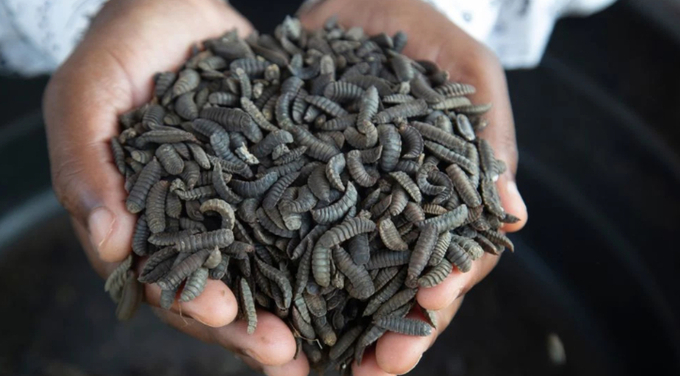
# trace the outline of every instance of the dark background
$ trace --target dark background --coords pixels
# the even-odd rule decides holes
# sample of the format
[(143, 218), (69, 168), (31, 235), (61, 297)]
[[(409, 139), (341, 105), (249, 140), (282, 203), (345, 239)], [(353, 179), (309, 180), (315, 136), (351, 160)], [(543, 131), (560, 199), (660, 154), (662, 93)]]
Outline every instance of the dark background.
[[(469, 294), (457, 318), (411, 374), (475, 375), (623, 375), (680, 374), (680, 333), (678, 295), (680, 200), (680, 2), (673, 1), (621, 1), (600, 14), (584, 19), (565, 19), (558, 23), (542, 63), (535, 70), (507, 72), (514, 110), (520, 154), (518, 182), (531, 214), (527, 228), (513, 238), (518, 252), (504, 256), (495, 271)], [(90, 268), (71, 230), (70, 223), (51, 192), (45, 139), (39, 105), (46, 78), (24, 79), (2, 77), (0, 81), (0, 337), (0, 375), (44, 374), (49, 375), (245, 375), (251, 372), (225, 350), (201, 343), (162, 325), (145, 306), (131, 322), (117, 323), (114, 317), (114, 306), (103, 291), (103, 283)], [(282, 1), (231, 1), (264, 32), (296, 7)], [(550, 360), (547, 338), (552, 334), (560, 338), (566, 353), (566, 364)]]

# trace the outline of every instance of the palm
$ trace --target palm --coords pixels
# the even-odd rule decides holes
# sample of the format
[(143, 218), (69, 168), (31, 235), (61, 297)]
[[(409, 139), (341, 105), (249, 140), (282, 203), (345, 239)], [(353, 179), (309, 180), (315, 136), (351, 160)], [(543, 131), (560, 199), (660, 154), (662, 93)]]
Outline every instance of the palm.
[[(117, 115), (148, 101), (151, 96), (153, 73), (177, 69), (186, 58), (191, 44), (220, 34), (235, 26), (243, 36), (251, 30), (249, 23), (220, 0), (118, 0), (107, 5), (97, 17), (83, 42), (52, 79), (45, 94), (44, 107), (55, 191), (61, 202), (72, 214), (76, 229), (91, 261), (100, 274), (107, 275), (114, 264), (128, 256), (135, 219), (124, 207), (125, 194), (121, 177), (111, 160), (108, 140), (118, 132)], [(413, 0), (329, 0), (301, 18), (308, 28), (318, 28), (329, 16), (337, 14), (343, 26), (363, 26), (367, 33), (406, 31), (411, 41), (404, 52), (413, 58), (434, 60), (451, 73), (452, 79), (474, 84), (478, 89), (475, 101), (495, 103), (489, 115), (490, 126), (485, 136), (511, 168), (501, 179), (499, 188), (506, 210), (526, 219), (526, 211), (518, 195), (508, 190), (504, 184), (513, 180), (516, 157), (511, 112), (502, 71), (493, 58), (473, 40), (424, 3)], [(162, 319), (190, 335), (216, 343), (247, 356), (246, 362), (271, 374), (301, 375), (309, 371), (304, 355), (291, 362), (296, 347), (292, 334), (282, 321), (270, 313), (260, 312), (257, 332), (251, 336), (246, 335), (245, 323), (233, 321), (236, 314), (236, 302), (230, 290), (221, 281), (210, 281), (202, 295), (181, 307), (182, 317), (176, 305), (172, 312), (157, 310)], [(375, 354), (366, 355), (363, 366), (354, 368), (355, 375), (370, 375), (407, 372), (436, 337), (408, 337), (389, 333), (378, 341)], [(485, 257), (474, 264), (471, 274), (459, 275), (454, 273), (438, 287), (419, 291), (418, 301), (423, 307), (438, 310), (440, 329), (445, 328), (460, 304), (463, 294), (490, 271), (497, 261), (495, 257)], [(160, 293), (158, 286), (149, 285), (145, 292), (148, 303), (157, 307)], [(507, 231), (518, 230), (524, 223), (518, 223)]]

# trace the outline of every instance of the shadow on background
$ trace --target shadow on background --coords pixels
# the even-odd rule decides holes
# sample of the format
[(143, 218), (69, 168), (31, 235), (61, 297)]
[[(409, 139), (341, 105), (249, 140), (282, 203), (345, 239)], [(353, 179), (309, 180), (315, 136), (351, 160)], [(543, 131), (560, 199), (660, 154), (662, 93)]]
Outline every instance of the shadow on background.
[[(624, 1), (591, 18), (562, 20), (558, 25), (543, 63), (536, 70), (507, 73), (515, 113), (520, 153), (519, 184), (532, 214), (527, 228), (515, 238), (518, 253), (504, 256), (493, 274), (471, 292), (456, 319), (412, 373), (458, 375), (644, 375), (655, 369), (680, 372), (680, 332), (677, 319), (680, 288), (675, 273), (680, 262), (675, 241), (680, 217), (680, 133), (679, 40), (650, 17), (642, 16), (635, 1)], [(49, 187), (49, 173), (44, 133), (37, 105), (45, 80), (0, 79), (3, 123), (0, 129), (0, 267), (0, 374), (97, 375), (244, 375), (252, 373), (227, 351), (197, 341), (163, 326), (146, 307), (129, 323), (115, 322), (114, 306), (103, 291), (103, 283), (91, 269)], [(295, 8), (284, 2), (232, 2), (263, 31)], [(557, 334), (566, 349), (566, 363), (552, 362), (547, 344), (549, 334)]]

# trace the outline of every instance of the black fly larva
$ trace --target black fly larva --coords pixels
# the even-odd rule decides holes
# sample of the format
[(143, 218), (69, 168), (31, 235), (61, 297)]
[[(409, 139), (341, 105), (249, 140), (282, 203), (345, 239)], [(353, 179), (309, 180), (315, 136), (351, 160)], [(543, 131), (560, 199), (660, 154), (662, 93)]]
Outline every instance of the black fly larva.
[(354, 290), (350, 292), (350, 295), (361, 300), (368, 298), (375, 292), (373, 283), (368, 273), (364, 267), (353, 262), (350, 255), (341, 247), (335, 247), (332, 252), (333, 254), (333, 259), (337, 268), (346, 276), (354, 288)]
[(205, 287), (207, 282), (209, 273), (208, 268), (200, 267), (192, 273), (187, 279), (186, 283), (184, 286), (180, 295), (180, 301), (185, 302), (191, 301), (201, 294)]
[(374, 317), (378, 317), (387, 316), (394, 313), (396, 310), (412, 301), (414, 299), (418, 289), (412, 288), (406, 288), (396, 293), (378, 308), (374, 314)]
[(449, 97), (464, 96), (473, 94), (477, 91), (474, 86), (468, 84), (452, 82), (449, 82), (435, 88), (436, 91), (443, 95)]
[(358, 338), (355, 347), (355, 351), (354, 356), (358, 365), (361, 365), (363, 354), (366, 348), (378, 340), (387, 330), (375, 325), (370, 325)]
[(436, 110), (455, 110), (460, 111), (460, 109), (464, 107), (468, 107), (471, 105), (471, 101), (466, 97), (447, 97), (439, 102), (432, 105), (432, 108)]
[(376, 184), (379, 177), (374, 175), (369, 174), (362, 162), (361, 157), (361, 152), (357, 150), (351, 150), (347, 155), (347, 164), (348, 170), (351, 176), (359, 186), (366, 187), (370, 187)]
[(293, 142), (293, 135), (285, 130), (276, 130), (278, 131), (271, 132), (260, 141), (250, 148), (251, 153), (257, 157), (262, 158), (272, 153), (275, 147), (282, 144), (288, 144)]
[(234, 240), (232, 231), (227, 229), (220, 229), (212, 231), (180, 237), (175, 245), (178, 251), (183, 252), (195, 252), (201, 249), (207, 249), (215, 247), (223, 248), (231, 244)]
[(380, 251), (373, 252), (369, 261), (366, 265), (367, 270), (379, 269), (388, 267), (405, 265), (409, 263), (411, 256), (410, 252), (398, 252), (386, 250), (380, 250)]
[(316, 282), (321, 286), (328, 286), (330, 282), (331, 256), (331, 248), (336, 246), (357, 235), (374, 231), (376, 227), (374, 222), (361, 218), (350, 218), (329, 230), (320, 237), (314, 248), (312, 258), (312, 271)]
[(510, 239), (505, 235), (501, 232), (497, 230), (492, 230), (488, 230), (482, 231), (482, 235), (492, 242), (498, 247), (508, 248), (511, 252), (514, 252), (514, 245)]
[(257, 325), (257, 317), (255, 305), (251, 289), (246, 279), (242, 278), (240, 280), (240, 296), (243, 307), (242, 309), (245, 314), (248, 323), (247, 330), (247, 334), (252, 334), (255, 332)]
[(289, 280), (282, 272), (275, 268), (261, 261), (258, 257), (254, 257), (258, 268), (262, 273), (266, 277), (274, 282), (279, 288), (283, 294), (284, 305), (286, 309), (289, 307), (292, 301), (293, 293), (292, 287)]
[(432, 332), (432, 327), (428, 324), (422, 321), (415, 319), (386, 316), (374, 320), (374, 324), (387, 330), (390, 331), (413, 336), (429, 336)]
[(188, 92), (181, 95), (176, 99), (174, 108), (178, 115), (182, 118), (186, 120), (191, 120), (195, 119), (198, 115), (199, 110), (194, 98), (196, 94), (192, 92)]
[(189, 235), (197, 234), (199, 232), (196, 230), (185, 230), (177, 232), (167, 232), (154, 234), (150, 234), (148, 238), (148, 242), (156, 246), (162, 247), (174, 245), (178, 242), (180, 238), (183, 238)]
[(345, 191), (345, 187), (339, 175), (344, 171), (346, 164), (344, 154), (340, 153), (330, 159), (326, 166), (326, 176), (330, 184), (336, 189), (341, 191)]
[(244, 181), (232, 178), (231, 185), (235, 193), (243, 197), (257, 197), (265, 193), (278, 179), (278, 175), (275, 173), (268, 173), (260, 178), (252, 181)]
[(340, 153), (340, 150), (334, 145), (321, 141), (311, 133), (303, 128), (299, 127), (296, 127), (291, 129), (295, 142), (302, 146), (307, 146), (306, 155), (323, 162), (327, 162), (334, 156)]
[(126, 170), (125, 161), (125, 152), (121, 144), (117, 138), (113, 137), (111, 139), (111, 145), (113, 156), (114, 163), (118, 169), (121, 174), (125, 174)]
[[(437, 104), (445, 100), (443, 96), (434, 90), (427, 81), (426, 77), (421, 74), (417, 74), (410, 82), (410, 92), (414, 97), (426, 100), (430, 104)], [(434, 109), (434, 105), (432, 106)]]
[(162, 167), (155, 157), (143, 169), (139, 177), (136, 181), (131, 190), (126, 201), (126, 208), (132, 213), (137, 213), (144, 209), (147, 195), (152, 186), (160, 179)]
[(330, 198), (330, 183), (326, 176), (325, 170), (325, 166), (319, 165), (309, 176), (307, 182), (307, 186), (314, 196), (320, 200), (324, 201), (328, 201)]
[(428, 111), (428, 104), (423, 100), (419, 99), (410, 102), (406, 102), (386, 109), (375, 115), (374, 119), (377, 123), (382, 124), (388, 123), (398, 118), (410, 118), (425, 115)]
[(323, 91), (323, 95), (333, 101), (340, 103), (353, 100), (359, 99), (364, 93), (364, 89), (351, 83), (345, 82), (339, 81), (341, 82), (334, 82), (328, 83)]
[(148, 226), (145, 215), (141, 215), (138, 219), (136, 224), (135, 229), (132, 240), (132, 249), (135, 254), (139, 256), (143, 256), (147, 255), (148, 251), (148, 247), (147, 240), (150, 234)]
[[(255, 330), (256, 309), (266, 309), (286, 321), (314, 368), (334, 367), (345, 372), (353, 361), (360, 362), (365, 349), (388, 330), (415, 335), (427, 334), (432, 330), (426, 323), (403, 319), (415, 304), (416, 289), (433, 286), (444, 280), (455, 264), (463, 272), (485, 252), (497, 254), (513, 246), (499, 228), (518, 219), (504, 212), (494, 181), (508, 168), (495, 157), (489, 144), (474, 135), (488, 123), (481, 115), (490, 106), (473, 104), (467, 96), (475, 91), (471, 85), (448, 82), (448, 73), (430, 61), (413, 61), (400, 53), (406, 42), (406, 34), (368, 36), (359, 28), (344, 29), (331, 19), (321, 30), (310, 32), (290, 17), (272, 35), (256, 34), (242, 40), (234, 30), (196, 46), (180, 71), (157, 74), (153, 101), (120, 116), (122, 133), (111, 141), (114, 163), (124, 177), (128, 210), (139, 215), (132, 242), (133, 255), (107, 288), (118, 302), (118, 317), (130, 317), (142, 292), (140, 283), (160, 283), (162, 307), (170, 308), (176, 297), (185, 302), (199, 296), (209, 278), (222, 280), (234, 293), (250, 333)], [(138, 279), (130, 267), (140, 255), (148, 258)]]
[(407, 174), (401, 171), (396, 171), (389, 174), (409, 195), (416, 203), (420, 203), (422, 200), (422, 195), (418, 186)]
[(468, 253), (459, 245), (455, 242), (451, 242), (449, 246), (446, 254), (446, 258), (449, 262), (457, 267), (461, 272), (465, 273), (469, 271), (471, 267), (472, 260), (469, 253)]
[(209, 256), (211, 250), (203, 249), (187, 257), (181, 262), (173, 267), (168, 273), (168, 274), (158, 281), (157, 284), (163, 289), (168, 290), (175, 289), (187, 278), (195, 271), (201, 267)]
[(231, 230), (233, 230), (235, 222), (235, 215), (233, 209), (230, 204), (223, 200), (216, 198), (205, 200), (201, 205), (199, 209), (201, 213), (206, 213), (213, 212), (219, 214), (221, 218), (221, 228)]
[(456, 208), (446, 213), (439, 216), (429, 218), (416, 224), (423, 229), (426, 226), (434, 226), (435, 230), (439, 233), (452, 230), (464, 224), (468, 216), (468, 207), (465, 205), (461, 205)]
[(330, 347), (334, 346), (337, 341), (337, 334), (333, 330), (327, 320), (325, 315), (321, 317), (312, 317), (312, 322), (315, 330), (317, 334), (321, 340), (324, 344)]
[(287, 188), (296, 180), (300, 173), (296, 172), (295, 173), (282, 176), (271, 187), (266, 194), (262, 203), (263, 208), (269, 210), (274, 209), (279, 202), (286, 188)]
[(376, 292), (370, 299), (363, 312), (362, 316), (370, 316), (382, 306), (385, 302), (391, 298), (400, 290), (404, 283), (406, 278), (406, 268), (401, 268), (398, 273)]
[(311, 212), (313, 218), (317, 223), (326, 224), (334, 222), (344, 215), (348, 210), (356, 204), (358, 197), (357, 191), (353, 184), (349, 181), (347, 188), (343, 197), (335, 203), (326, 207), (318, 209), (312, 209)]
[(439, 235), (438, 239), (428, 263), (429, 266), (434, 266), (439, 264), (446, 254), (452, 239), (452, 235), (450, 231), (444, 231)]
[(398, 232), (396, 227), (390, 218), (382, 218), (378, 223), (378, 227), (379, 233), (384, 245), (389, 249), (395, 251), (404, 251), (408, 250), (408, 246), (401, 238)]
[(464, 171), (456, 164), (452, 164), (445, 169), (448, 176), (449, 176), (454, 185), (455, 189), (465, 204), (470, 207), (476, 207), (482, 205), (482, 200), (480, 195), (477, 190), (473, 187)]
[(417, 287), (417, 279), (427, 264), (438, 239), (438, 233), (437, 229), (434, 225), (428, 224), (421, 227), (420, 235), (409, 260), (408, 273), (406, 285), (410, 287)]
[(160, 180), (152, 186), (152, 187), (149, 191), (146, 203), (146, 208), (145, 215), (149, 230), (153, 233), (159, 233), (165, 231), (166, 223), (165, 203), (169, 185), (168, 181)]
[(161, 105), (155, 104), (151, 104), (144, 113), (142, 117), (142, 125), (148, 129), (152, 129), (157, 126), (163, 126), (163, 119), (165, 115), (165, 109)]
[(401, 158), (408, 159), (416, 159), (423, 153), (424, 144), (422, 136), (418, 130), (404, 122), (399, 127), (399, 132), (406, 147), (406, 151)]
[(380, 160), (380, 168), (384, 171), (389, 172), (394, 170), (401, 154), (402, 142), (401, 137), (394, 126), (390, 124), (382, 124), (378, 127), (379, 141), (383, 148)]
[(120, 301), (123, 291), (123, 287), (127, 278), (128, 278), (127, 271), (131, 269), (133, 260), (132, 256), (128, 256), (122, 263), (118, 265), (114, 271), (110, 274), (105, 283), (104, 290), (109, 293), (113, 300), (117, 303)]
[(325, 112), (334, 117), (345, 116), (349, 114), (341, 105), (326, 97), (310, 95), (304, 99), (310, 104), (320, 109)]

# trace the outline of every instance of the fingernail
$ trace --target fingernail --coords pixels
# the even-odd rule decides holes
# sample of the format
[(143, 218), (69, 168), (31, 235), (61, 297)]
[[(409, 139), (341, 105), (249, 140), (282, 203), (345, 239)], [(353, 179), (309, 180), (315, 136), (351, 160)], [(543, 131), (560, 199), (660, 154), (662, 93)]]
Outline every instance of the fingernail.
[(113, 229), (115, 218), (112, 212), (105, 207), (100, 207), (93, 210), (88, 217), (88, 230), (90, 235), (90, 239), (98, 252), (109, 237)]

